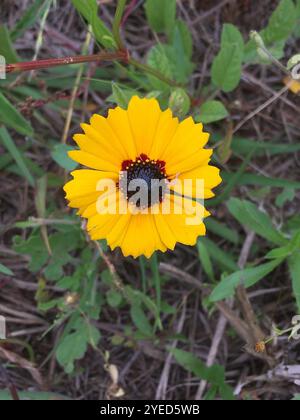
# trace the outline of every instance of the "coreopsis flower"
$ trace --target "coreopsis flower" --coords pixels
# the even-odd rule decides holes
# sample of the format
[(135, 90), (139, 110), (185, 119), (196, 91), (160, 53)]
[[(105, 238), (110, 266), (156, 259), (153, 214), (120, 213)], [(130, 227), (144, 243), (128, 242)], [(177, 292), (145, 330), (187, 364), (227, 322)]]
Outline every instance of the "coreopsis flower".
[(194, 246), (198, 237), (206, 234), (204, 220), (210, 213), (203, 207), (203, 200), (214, 196), (212, 189), (222, 182), (218, 169), (209, 164), (213, 150), (204, 148), (209, 140), (209, 134), (203, 131), (203, 125), (195, 123), (191, 117), (181, 122), (173, 116), (171, 110), (162, 111), (156, 99), (141, 99), (136, 96), (131, 99), (127, 111), (119, 107), (109, 110), (107, 118), (99, 115), (93, 115), (89, 124), (82, 124), (83, 134), (75, 134), (74, 139), (80, 149), (69, 152), (69, 157), (89, 169), (76, 170), (72, 173), (73, 179), (63, 187), (70, 207), (79, 209), (78, 214), (87, 220), (87, 230), (92, 240), (106, 240), (111, 249), (120, 247), (124, 255), (136, 257), (144, 255), (148, 258), (156, 251), (174, 250), (176, 243)]

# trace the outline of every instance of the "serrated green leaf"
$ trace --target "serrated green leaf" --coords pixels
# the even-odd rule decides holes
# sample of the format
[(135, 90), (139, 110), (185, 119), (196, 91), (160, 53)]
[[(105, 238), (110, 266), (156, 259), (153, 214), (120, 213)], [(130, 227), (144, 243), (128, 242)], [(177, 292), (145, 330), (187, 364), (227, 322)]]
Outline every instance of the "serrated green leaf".
[(230, 386), (226, 384), (225, 379), (225, 371), (223, 367), (218, 365), (214, 365), (208, 368), (201, 360), (196, 357), (191, 353), (182, 350), (176, 349), (169, 349), (179, 364), (188, 371), (192, 373), (199, 378), (208, 382), (216, 387), (221, 396), (225, 400), (235, 400), (233, 390)]
[(31, 258), (29, 265), (29, 270), (34, 273), (39, 271), (44, 265), (48, 259), (48, 254), (47, 250), (44, 245), (41, 236), (38, 234), (33, 234), (26, 240), (22, 240), (22, 238), (18, 236), (14, 238), (14, 242), (13, 249), (17, 252), (24, 255), (29, 255)]
[(101, 337), (100, 333), (97, 328), (90, 324), (80, 316), (71, 319), (57, 347), (56, 352), (56, 356), (57, 360), (67, 373), (71, 374), (74, 370), (74, 362), (84, 357), (89, 344), (96, 347)]
[(153, 328), (152, 328), (144, 311), (141, 306), (141, 305), (137, 304), (133, 304), (131, 307), (130, 312), (132, 320), (139, 331), (140, 332), (145, 335), (151, 337), (149, 336), (153, 336)]
[(204, 124), (212, 123), (213, 122), (219, 121), (226, 118), (229, 114), (225, 107), (220, 101), (212, 100), (213, 101), (208, 101), (202, 104), (200, 108), (200, 112), (199, 116), (196, 116), (196, 121), (202, 122)]

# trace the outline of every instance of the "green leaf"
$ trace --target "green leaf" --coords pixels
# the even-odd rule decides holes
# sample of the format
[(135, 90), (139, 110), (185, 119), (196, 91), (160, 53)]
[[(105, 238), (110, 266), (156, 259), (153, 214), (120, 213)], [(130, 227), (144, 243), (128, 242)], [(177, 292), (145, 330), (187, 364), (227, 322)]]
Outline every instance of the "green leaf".
[(240, 285), (242, 285), (247, 288), (254, 286), (257, 283), (264, 278), (269, 274), (283, 262), (282, 258), (253, 268), (247, 268), (243, 270), (238, 271), (228, 276), (223, 277), (220, 283), (215, 288), (210, 296), (210, 302), (216, 302), (233, 296), (236, 288)]
[(98, 16), (98, 6), (96, 0), (85, 0), (84, 2), (81, 0), (72, 0), (72, 4), (76, 9), (85, 19), (92, 26), (93, 32), (97, 41), (104, 47), (109, 49), (116, 48), (116, 45), (111, 32), (106, 26), (102, 20)]
[(14, 63), (18, 61), (19, 61), (18, 57), (14, 49), (11, 41), (9, 32), (6, 26), (4, 25), (0, 25), (0, 41), (1, 39), (0, 48), (0, 55), (4, 56), (6, 60), (7, 63)]
[[(33, 391), (18, 391), (18, 395), (20, 398), (20, 400), (29, 401), (27, 400), (40, 401), (70, 400), (70, 398), (63, 396), (63, 395), (45, 392)], [(5, 390), (1, 390), (0, 393), (0, 400), (3, 401), (12, 401), (13, 399), (12, 395), (11, 395), (10, 391)]]
[(226, 252), (221, 249), (216, 243), (207, 238), (200, 238), (199, 240), (203, 243), (207, 250), (209, 254), (211, 259), (217, 263), (221, 268), (226, 270), (230, 272), (239, 270), (238, 269), (238, 267), (235, 261), (235, 260), (230, 252)]
[(253, 155), (254, 151), (254, 148), (242, 162), (239, 169), (229, 176), (226, 177), (227, 173), (222, 171), (221, 176), (223, 180), (227, 182), (225, 187), (223, 191), (217, 198), (213, 199), (210, 200), (210, 205), (215, 206), (224, 201), (227, 200), (236, 185), (238, 185), (240, 179), (244, 174)]
[(268, 215), (257, 208), (255, 204), (245, 200), (240, 200), (236, 198), (232, 198), (228, 203), (228, 208), (231, 214), (238, 220), (241, 225), (248, 228), (262, 237), (273, 243), (277, 245), (282, 245), (286, 244), (287, 240), (282, 234), (281, 232), (274, 227)]
[(224, 223), (219, 222), (219, 221), (212, 218), (208, 218), (205, 222), (205, 224), (208, 230), (218, 236), (234, 244), (234, 245), (238, 245), (240, 242), (240, 238), (238, 232), (237, 232), (229, 227)]
[(275, 11), (273, 13), (268, 24), (267, 29), (263, 30), (261, 34), (263, 38), (267, 45), (282, 40), (286, 41), (294, 29), (296, 22), (297, 15), (295, 5), (292, 0), (281, 0)]
[(212, 100), (213, 101), (208, 101), (202, 104), (200, 108), (200, 112), (199, 116), (196, 117), (196, 121), (202, 122), (204, 124), (212, 123), (213, 122), (219, 121), (226, 118), (229, 114), (225, 107), (220, 101)]
[(42, 14), (48, 3), (44, 0), (35, 0), (32, 6), (26, 8), (26, 10), (24, 14), (17, 22), (15, 26), (11, 32), (11, 38), (14, 42), (17, 38), (21, 37), (28, 28), (38, 22), (39, 18)]
[(291, 188), (284, 188), (281, 194), (277, 196), (276, 201), (276, 205), (281, 208), (288, 202), (292, 202), (294, 199), (296, 194), (295, 189)]
[(204, 243), (199, 240), (197, 244), (199, 258), (204, 271), (207, 275), (210, 280), (214, 282), (215, 280), (214, 272), (212, 262), (208, 251), (204, 244)]
[(5, 127), (0, 127), (0, 140), (4, 146), (8, 151), (11, 155), (15, 161), (21, 173), (31, 186), (35, 186), (35, 181), (26, 164), (23, 154), (15, 144), (12, 138), (9, 133)]
[(148, 320), (147, 316), (146, 316), (144, 311), (141, 306), (141, 305), (137, 304), (133, 304), (131, 307), (130, 312), (132, 320), (139, 331), (140, 332), (145, 335), (151, 337), (149, 336), (153, 336), (153, 329)]
[(297, 19), (300, 19), (300, 0), (296, 0), (296, 13)]
[(190, 109), (191, 103), (190, 99), (188, 95), (184, 89), (180, 88), (175, 88), (177, 89), (173, 89), (169, 100), (169, 107), (172, 111), (174, 115), (178, 116), (180, 118), (186, 116)]
[(38, 234), (32, 234), (27, 240), (23, 240), (22, 238), (18, 236), (14, 237), (14, 244), (13, 249), (18, 253), (25, 255), (29, 255), (31, 258), (29, 265), (29, 270), (34, 273), (39, 271), (48, 260), (48, 254), (47, 250), (44, 245), (41, 236)]
[(49, 254), (46, 248), (39, 231), (35, 231), (30, 235), (28, 239), (24, 240), (18, 236), (14, 238), (14, 250), (21, 254), (30, 256), (29, 270), (34, 273), (38, 272), (40, 270), (48, 263), (44, 272), (45, 276), (48, 280), (55, 281), (59, 280), (64, 274), (63, 266), (72, 260), (72, 258), (69, 253), (80, 246), (81, 237), (81, 233), (77, 226), (59, 226), (62, 230), (53, 234), (49, 238), (49, 244), (53, 254), (49, 260)]
[[(178, 29), (182, 43), (184, 48), (184, 52), (187, 58), (191, 60), (193, 53), (193, 41), (192, 37), (191, 32), (187, 23), (182, 20), (177, 20), (176, 25)], [(175, 33), (174, 31), (172, 43), (174, 44), (176, 42), (175, 37)]]
[[(266, 177), (266, 176), (249, 173), (240, 174), (240, 175), (236, 181), (236, 185), (250, 185), (266, 187), (270, 187), (283, 188), (287, 187), (296, 189), (300, 189), (300, 181), (294, 181), (285, 179), (275, 178)], [(234, 178), (236, 174), (229, 174), (225, 172), (222, 172), (222, 177), (224, 181), (230, 182)]]
[(284, 259), (298, 251), (300, 248), (300, 231), (297, 231), (286, 245), (282, 247), (274, 249), (267, 254), (266, 258), (272, 259), (276, 259), (283, 258)]
[(66, 373), (72, 373), (74, 370), (74, 362), (84, 357), (89, 343), (94, 349), (97, 345), (101, 337), (100, 333), (97, 328), (92, 325), (85, 319), (76, 313), (73, 318), (71, 318), (59, 343), (56, 350), (56, 358), (60, 365), (65, 369)]
[(204, 380), (217, 387), (217, 389), (224, 400), (235, 400), (233, 390), (230, 386), (226, 384), (225, 379), (225, 371), (223, 367), (218, 365), (214, 365), (210, 367), (208, 367), (200, 360), (194, 356), (190, 353), (182, 350), (176, 349), (170, 349), (177, 362), (185, 369), (193, 374), (199, 378)]
[(8, 276), (13, 276), (14, 274), (11, 270), (2, 264), (0, 262), (0, 273), (1, 273)]
[(106, 294), (107, 301), (109, 305), (113, 308), (118, 308), (122, 302), (123, 300), (122, 294), (115, 290), (111, 289)]
[(299, 248), (288, 260), (288, 264), (290, 273), (292, 280), (292, 284), (294, 296), (295, 296), (297, 305), (298, 311), (300, 311), (300, 255)]
[(154, 31), (159, 32), (165, 32), (168, 36), (172, 35), (174, 29), (176, 17), (176, 0), (146, 0), (145, 7), (147, 19), (150, 26)]
[(238, 85), (240, 81), (242, 72), (242, 63), (244, 51), (244, 44), (242, 36), (239, 30), (234, 26), (230, 24), (225, 24), (223, 28), (221, 46), (220, 52), (214, 60), (212, 68), (212, 80), (214, 85), (226, 92), (233, 91)]
[(11, 103), (6, 99), (2, 93), (0, 93), (0, 121), (6, 125), (14, 129), (21, 134), (28, 136), (33, 136), (33, 129), (27, 121)]
[(185, 45), (186, 39), (182, 37), (184, 36), (178, 25), (175, 25), (174, 32), (173, 41), (171, 45), (166, 46), (166, 53), (170, 61), (173, 75), (173, 78), (178, 82), (182, 84), (186, 84), (189, 80), (192, 73), (194, 69), (194, 65), (191, 61), (190, 57), (185, 49)]
[[(281, 59), (283, 57), (285, 44), (288, 39), (294, 30), (296, 25), (297, 13), (294, 2), (291, 0), (281, 0), (272, 15), (266, 28), (260, 32), (260, 34), (266, 46), (277, 59)], [(257, 57), (257, 46), (254, 40), (250, 40), (247, 44), (245, 50), (245, 61), (248, 62), (254, 61)]]
[(113, 82), (112, 83), (112, 94), (107, 100), (115, 103), (124, 109), (127, 109), (130, 101), (133, 96), (138, 96), (138, 93), (132, 89), (125, 89), (120, 87), (117, 83)]
[(294, 31), (294, 35), (298, 38), (300, 38), (300, 23), (299, 25), (300, 21), (300, 0), (297, 0), (296, 3), (296, 14), (298, 22)]
[(54, 161), (60, 166), (68, 171), (72, 171), (76, 169), (79, 165), (71, 159), (68, 155), (68, 152), (74, 150), (74, 147), (68, 145), (62, 144), (56, 144), (51, 152), (51, 155)]
[[(237, 137), (233, 137), (232, 147), (234, 151), (240, 154), (247, 155), (255, 146), (255, 155), (259, 156), (263, 156), (267, 154), (273, 156), (279, 154), (286, 154), (298, 152), (300, 151), (300, 144), (294, 143), (296, 144), (289, 144), (269, 142), (258, 142), (253, 139), (249, 139)], [(217, 142), (222, 139), (216, 136)]]
[[(160, 44), (153, 47), (149, 52), (147, 58), (147, 64), (154, 69), (157, 70), (167, 78), (171, 79), (173, 76), (171, 64), (167, 55), (166, 51), (166, 47)], [(170, 87), (165, 83), (154, 76), (148, 74), (148, 78), (153, 88), (159, 90), (164, 90)]]

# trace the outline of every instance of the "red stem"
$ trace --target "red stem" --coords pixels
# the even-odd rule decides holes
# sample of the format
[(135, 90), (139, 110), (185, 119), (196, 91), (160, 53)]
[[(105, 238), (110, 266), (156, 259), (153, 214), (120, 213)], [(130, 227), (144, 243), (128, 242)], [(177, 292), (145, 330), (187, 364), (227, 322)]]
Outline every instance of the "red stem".
[(121, 25), (124, 26), (129, 16), (130, 16), (134, 9), (137, 4), (137, 1), (139, 0), (131, 0), (131, 2), (128, 6), (123, 18), (122, 21)]
[(125, 50), (112, 53), (101, 53), (93, 55), (79, 56), (73, 56), (61, 58), (39, 60), (37, 61), (15, 63), (6, 65), (6, 73), (20, 72), (44, 69), (59, 66), (75, 64), (84, 63), (106, 61), (121, 60), (128, 61), (128, 54)]

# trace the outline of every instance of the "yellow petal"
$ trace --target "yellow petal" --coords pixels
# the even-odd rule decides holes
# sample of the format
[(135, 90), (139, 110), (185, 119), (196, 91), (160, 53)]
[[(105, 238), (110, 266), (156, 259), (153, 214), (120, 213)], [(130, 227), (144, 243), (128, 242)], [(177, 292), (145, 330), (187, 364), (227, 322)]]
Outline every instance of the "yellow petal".
[(222, 182), (220, 175), (220, 170), (214, 166), (206, 165), (199, 168), (189, 171), (183, 173), (178, 176), (178, 182), (174, 184), (171, 184), (171, 190), (181, 195), (182, 194), (194, 198), (205, 199), (213, 197), (214, 195), (211, 190), (217, 186)]
[(179, 122), (177, 118), (173, 118), (172, 113), (169, 109), (162, 113), (159, 121), (158, 126), (149, 155), (150, 158), (156, 160), (161, 159), (163, 152), (171, 141), (174, 136), (179, 125)]
[(125, 236), (120, 246), (125, 257), (128, 256), (132, 256), (135, 258), (142, 255), (146, 256), (149, 259), (156, 250), (166, 251), (166, 246), (162, 242), (159, 236), (154, 220), (154, 216), (150, 214), (138, 214), (132, 216)]
[(178, 128), (175, 134), (161, 155), (160, 159), (166, 161), (171, 165), (176, 163), (180, 160), (185, 160), (189, 156), (205, 146), (209, 139), (209, 134), (204, 132), (203, 131), (203, 124), (195, 124), (191, 117), (185, 120), (179, 124)]
[(182, 173), (193, 170), (199, 167), (203, 166), (203, 164), (209, 160), (214, 150), (208, 149), (199, 149), (193, 153), (185, 157), (185, 158), (174, 163), (166, 162), (166, 171), (169, 176), (178, 176)]
[(108, 122), (107, 118), (97, 114), (94, 114), (91, 118), (90, 122), (93, 129), (95, 129), (101, 136), (111, 147), (112, 151), (117, 152), (126, 159), (128, 159), (128, 152), (125, 146), (122, 142), (120, 138), (117, 136)]
[(131, 100), (128, 107), (128, 111), (127, 111), (131, 129), (132, 131), (136, 146), (138, 155), (143, 153), (149, 156), (154, 139), (155, 136), (158, 129), (160, 118), (162, 114), (158, 101), (155, 99), (141, 99), (137, 96), (134, 96)]
[(105, 172), (89, 170), (78, 170), (71, 173), (73, 180), (69, 182), (64, 186), (64, 190), (66, 193), (66, 198), (69, 200), (87, 195), (99, 191), (99, 183), (104, 180), (111, 181), (116, 183), (118, 178), (117, 174), (112, 172)]
[(76, 151), (72, 151), (68, 152), (69, 157), (75, 161), (89, 168), (98, 169), (96, 170), (103, 171), (107, 171), (112, 172), (119, 173), (120, 169), (120, 167), (114, 164), (103, 159), (99, 156), (96, 156), (85, 151), (79, 150), (74, 150)]
[(95, 141), (83, 133), (74, 135), (74, 140), (82, 151), (89, 153), (91, 155), (101, 159), (101, 161), (111, 165), (116, 169), (121, 170), (122, 163), (124, 159), (111, 151), (110, 152), (104, 149), (99, 143), (100, 142)]
[(127, 153), (127, 159), (135, 160), (138, 155), (134, 137), (133, 138), (133, 133), (130, 125), (127, 111), (126, 111), (119, 107), (114, 108), (109, 111), (107, 121), (109, 125), (115, 134), (122, 144), (125, 149)]
[(300, 82), (296, 80), (294, 80), (289, 76), (284, 79), (284, 84), (288, 87), (291, 92), (295, 94), (299, 94), (300, 92)]
[(158, 214), (154, 216), (156, 227), (162, 241), (168, 249), (173, 250), (175, 249), (176, 243), (177, 242), (176, 237), (173, 232), (166, 220), (166, 219), (161, 213)]
[(123, 216), (119, 215), (112, 215), (106, 214), (108, 215), (98, 215), (97, 219), (97, 223), (94, 227), (90, 229), (89, 234), (92, 240), (99, 240), (106, 239), (108, 234), (110, 233), (112, 229), (120, 219)]
[[(161, 204), (161, 210), (160, 215), (156, 216), (156, 223), (158, 219), (160, 229), (164, 229), (164, 233), (166, 240), (165, 244), (173, 249), (174, 241), (190, 246), (195, 245), (198, 237), (205, 235), (206, 230), (203, 219), (211, 214), (199, 203), (185, 198), (174, 196), (169, 197), (171, 204), (171, 212), (164, 215), (163, 204)], [(163, 223), (168, 226), (162, 227)], [(162, 231), (161, 235), (163, 235)]]
[(75, 198), (70, 200), (69, 205), (72, 208), (78, 208), (87, 207), (93, 203), (95, 203), (98, 199), (101, 193), (97, 192), (93, 193), (92, 193), (79, 197)]
[(108, 244), (111, 248), (113, 250), (118, 246), (120, 245), (127, 231), (132, 215), (129, 213), (125, 215), (122, 215), (119, 219), (114, 225), (111, 230), (108, 234), (106, 238)]

